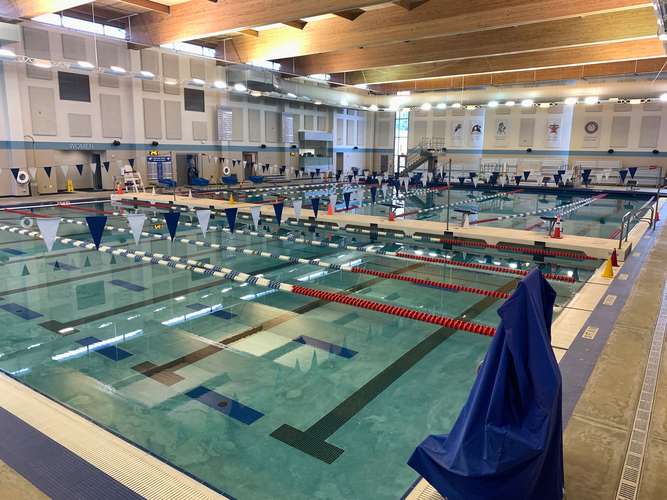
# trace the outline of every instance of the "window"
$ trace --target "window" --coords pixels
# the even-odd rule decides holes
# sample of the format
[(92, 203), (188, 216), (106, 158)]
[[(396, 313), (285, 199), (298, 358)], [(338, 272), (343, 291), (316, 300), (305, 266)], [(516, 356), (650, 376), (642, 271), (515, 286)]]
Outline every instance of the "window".
[(85, 74), (72, 73), (59, 71), (58, 74), (59, 92), (61, 100), (65, 100), (85, 102), (91, 102), (89, 76)]
[(172, 50), (206, 57), (215, 58), (215, 49), (185, 42), (172, 42), (174, 43), (163, 44), (159, 46), (163, 48)]
[(395, 172), (399, 172), (400, 168), (405, 167), (405, 159), (407, 155), (409, 120), (409, 109), (405, 108), (406, 109), (401, 109), (396, 112), (395, 125), (394, 159), (394, 168)]
[(184, 106), (186, 111), (205, 112), (205, 105), (204, 92), (203, 90), (186, 88), (184, 90)]
[(53, 13), (49, 13), (32, 18), (35, 21), (80, 31), (98, 34), (121, 39), (126, 39), (126, 32), (124, 29), (83, 20)]

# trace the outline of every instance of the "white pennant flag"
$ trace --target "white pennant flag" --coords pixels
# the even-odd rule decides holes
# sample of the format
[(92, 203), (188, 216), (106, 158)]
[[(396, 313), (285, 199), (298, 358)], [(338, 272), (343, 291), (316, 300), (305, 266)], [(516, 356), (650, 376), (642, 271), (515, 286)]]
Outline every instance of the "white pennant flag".
[(255, 226), (255, 230), (258, 230), (259, 223), (260, 217), (260, 213), (261, 207), (259, 206), (255, 206), (251, 208), (251, 214), (254, 226)]
[(475, 188), (477, 187), (477, 183), (478, 183), (477, 177), (473, 177), (472, 180), (473, 184)]
[(208, 209), (199, 209), (201, 210), (196, 210), (196, 214), (199, 222), (200, 227), (204, 236), (205, 236), (208, 228), (211, 214), (211, 211)]
[(28, 170), (31, 179), (35, 179), (37, 170), (37, 168), (33, 167), (29, 167)]
[(505, 175), (501, 175), (500, 178), (500, 183), (501, 187), (504, 187), (506, 183), (506, 179)]
[(381, 187), (383, 195), (384, 198), (387, 194), (388, 189), (388, 185), (387, 183), (383, 183)]
[(68, 177), (69, 169), (69, 165), (62, 165), (61, 167), (62, 169), (63, 175), (66, 179)]
[(94, 176), (96, 172), (97, 165), (96, 163), (89, 163), (89, 166)]
[(60, 223), (60, 218), (37, 218), (36, 221), (39, 229), (48, 251), (52, 250), (56, 237), (58, 228)]
[(126, 214), (129, 226), (135, 242), (138, 245), (146, 218), (146, 215), (142, 214)]
[(433, 177), (433, 173), (429, 172), (427, 172), (427, 182), (430, 182), (431, 181)]
[(302, 201), (303, 200), (299, 199), (293, 201), (293, 207), (295, 214), (295, 215), (297, 222), (300, 220), (301, 211), (302, 205)]
[(402, 180), (404, 188), (407, 190), (409, 185), (409, 177), (403, 177)]
[(331, 207), (334, 212), (336, 208), (337, 197), (338, 196), (334, 193), (329, 196), (329, 202)]

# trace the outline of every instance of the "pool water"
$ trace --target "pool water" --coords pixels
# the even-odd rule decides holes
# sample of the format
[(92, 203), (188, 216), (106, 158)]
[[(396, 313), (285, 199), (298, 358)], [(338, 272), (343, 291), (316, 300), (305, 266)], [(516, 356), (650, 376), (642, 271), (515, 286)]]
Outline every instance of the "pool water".
[[(428, 433), (445, 433), (451, 428), (468, 394), (491, 339), (409, 319), (144, 262), (56, 242), (53, 251), (47, 254), (43, 241), (0, 230), (0, 258), (4, 279), (0, 285), (0, 369), (221, 491), (238, 499), (398, 499), (417, 476), (405, 463), (414, 448)], [(106, 230), (102, 244), (180, 256), (307, 287), (346, 292), (363, 298), (496, 326), (502, 300), (292, 262), (230, 252), (174, 241), (143, 238), (137, 246), (128, 234)], [(179, 225), (177, 236), (341, 264), (361, 260), (360, 267), (510, 293), (516, 282), (515, 276), (425, 263), (219, 231), (203, 236), (198, 228)], [(578, 284), (553, 282), (561, 309), (591, 274), (598, 263), (548, 259), (542, 266), (548, 272), (579, 276)], [(454, 259), (525, 269), (539, 265), (528, 255), (431, 249)], [(89, 214), (67, 207), (44, 207), (34, 213), (82, 221)], [(62, 221), (58, 234), (90, 242), (87, 227)], [(5, 211), (1, 223), (16, 226), (30, 222)], [(305, 442), (287, 442), (284, 429), (295, 429)], [(128, 227), (124, 217), (109, 215), (108, 226)], [(165, 235), (165, 226), (147, 222), (143, 230)], [(90, 204), (88, 210), (115, 211), (109, 204)], [(224, 216), (212, 219), (212, 226), (224, 224)], [(160, 210), (146, 210), (147, 215), (163, 217)], [(324, 240), (331, 235), (304, 233)], [(355, 236), (359, 245), (371, 244)], [(183, 213), (181, 222), (193, 217)]]

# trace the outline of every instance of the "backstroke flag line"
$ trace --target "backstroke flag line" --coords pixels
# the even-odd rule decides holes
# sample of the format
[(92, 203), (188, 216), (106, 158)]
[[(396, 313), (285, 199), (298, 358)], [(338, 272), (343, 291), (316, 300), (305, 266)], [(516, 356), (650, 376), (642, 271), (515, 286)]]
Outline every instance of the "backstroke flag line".
[(56, 238), (57, 232), (60, 222), (60, 218), (37, 218), (36, 221), (39, 229), (48, 251), (51, 252)]

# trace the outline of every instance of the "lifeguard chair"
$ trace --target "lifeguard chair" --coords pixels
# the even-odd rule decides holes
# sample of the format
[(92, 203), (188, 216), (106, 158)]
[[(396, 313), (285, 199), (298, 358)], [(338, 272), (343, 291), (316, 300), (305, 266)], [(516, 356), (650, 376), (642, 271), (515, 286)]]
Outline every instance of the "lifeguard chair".
[(135, 171), (131, 165), (127, 164), (122, 167), (121, 171), (126, 192), (131, 190), (136, 193), (145, 192), (145, 189), (142, 178), (139, 172)]

